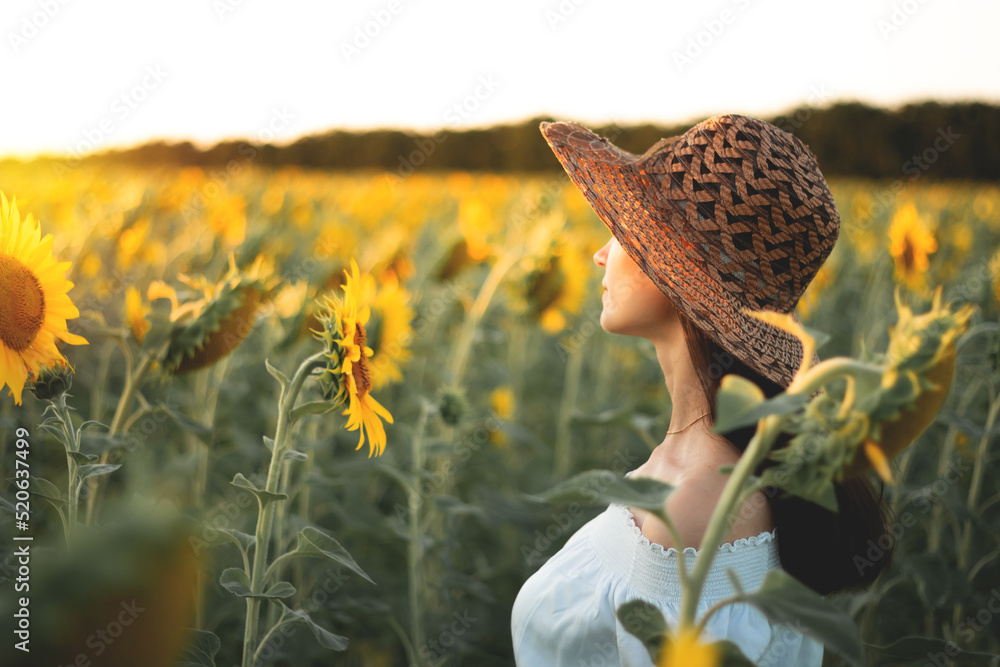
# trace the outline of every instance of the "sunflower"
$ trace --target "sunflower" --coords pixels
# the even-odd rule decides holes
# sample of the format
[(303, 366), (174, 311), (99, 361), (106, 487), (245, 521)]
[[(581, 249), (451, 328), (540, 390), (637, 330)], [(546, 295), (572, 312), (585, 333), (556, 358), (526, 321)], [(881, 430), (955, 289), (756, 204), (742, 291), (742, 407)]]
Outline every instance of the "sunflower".
[(938, 247), (933, 233), (925, 228), (913, 203), (908, 203), (894, 213), (889, 230), (890, 242), (890, 250), (895, 262), (895, 275), (898, 282), (912, 289), (921, 289), (925, 283), (925, 274), (929, 266), (928, 255), (934, 253)]
[(390, 383), (400, 382), (403, 378), (402, 367), (411, 357), (409, 348), (413, 334), (411, 323), (414, 317), (413, 309), (409, 305), (410, 293), (400, 285), (394, 272), (386, 271), (372, 302), (372, 312), (377, 317), (378, 327), (372, 334), (373, 360), (371, 365), (373, 384), (373, 388), (377, 390)]
[(581, 248), (564, 246), (555, 249), (542, 268), (531, 275), (528, 280), (527, 298), (534, 314), (542, 328), (549, 334), (557, 334), (568, 326), (568, 317), (579, 314), (585, 297), (587, 284), (592, 272)]
[(38, 374), (43, 366), (65, 364), (66, 360), (56, 347), (56, 338), (73, 345), (89, 344), (83, 337), (68, 332), (66, 321), (80, 315), (67, 293), (73, 284), (65, 278), (70, 262), (57, 263), (51, 252), (53, 239), (50, 234), (40, 239), (40, 227), (30, 214), (22, 221), (15, 203), (0, 193), (0, 390), (6, 384), (19, 406), (24, 385), (29, 376)]
[(345, 281), (341, 288), (344, 292), (341, 298), (325, 298), (324, 311), (318, 318), (323, 328), (313, 333), (326, 343), (330, 362), (321, 380), (325, 386), (338, 388), (334, 401), (348, 404), (343, 413), (348, 416), (347, 430), (359, 430), (358, 450), (363, 446), (367, 435), (369, 443), (369, 456), (383, 454), (387, 438), (381, 419), (393, 424), (392, 415), (370, 393), (374, 385), (370, 359), (374, 353), (367, 343), (366, 325), (371, 315), (371, 306), (364, 304), (364, 297), (370, 293), (370, 288), (362, 279), (357, 263), (352, 259), (350, 272), (345, 270)]
[[(202, 369), (215, 363), (240, 345), (252, 329), (259, 307), (274, 289), (278, 280), (273, 274), (273, 269), (263, 257), (259, 257), (250, 268), (242, 271), (237, 268), (234, 258), (231, 254), (229, 271), (218, 284), (213, 284), (203, 278), (193, 279), (183, 275), (178, 277), (200, 297), (181, 303), (174, 289), (161, 281), (151, 283), (146, 293), (150, 300), (167, 298), (171, 300), (170, 323), (170, 341), (164, 359), (165, 368), (172, 373), (179, 374)], [(129, 314), (138, 317), (138, 312), (133, 308)]]
[(691, 628), (681, 628), (677, 635), (670, 637), (669, 641), (661, 651), (657, 665), (661, 667), (715, 667), (721, 663), (720, 656), (716, 648), (711, 645), (700, 643), (697, 631)]
[(149, 315), (150, 309), (148, 305), (143, 303), (139, 290), (134, 286), (130, 286), (126, 295), (126, 320), (137, 342), (142, 343), (146, 334), (150, 328), (150, 322), (145, 318)]

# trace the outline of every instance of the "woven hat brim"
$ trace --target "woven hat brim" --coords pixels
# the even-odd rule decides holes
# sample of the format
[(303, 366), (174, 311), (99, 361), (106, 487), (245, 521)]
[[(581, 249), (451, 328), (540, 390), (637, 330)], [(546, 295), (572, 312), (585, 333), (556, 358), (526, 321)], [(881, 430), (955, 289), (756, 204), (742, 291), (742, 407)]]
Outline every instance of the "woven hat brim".
[[(653, 190), (648, 177), (636, 166), (640, 158), (617, 147), (582, 126), (562, 122), (541, 124), (542, 133), (569, 176), (626, 252), (677, 308), (712, 339), (762, 375), (787, 388), (802, 362), (802, 346), (797, 337), (746, 314), (727, 294), (727, 289), (706, 272), (704, 259), (693, 245), (670, 223), (681, 211), (667, 212), (655, 219), (651, 211), (662, 211), (663, 202), (653, 202), (647, 194)], [(671, 151), (670, 143), (658, 145), (658, 150)], [(818, 355), (814, 355), (812, 363), (819, 363)]]

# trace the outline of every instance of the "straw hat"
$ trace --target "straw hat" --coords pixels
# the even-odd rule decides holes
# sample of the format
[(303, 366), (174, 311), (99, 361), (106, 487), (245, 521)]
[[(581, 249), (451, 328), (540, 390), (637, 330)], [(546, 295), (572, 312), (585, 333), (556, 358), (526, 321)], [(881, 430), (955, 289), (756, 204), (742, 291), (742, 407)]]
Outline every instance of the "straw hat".
[(640, 157), (624, 151), (580, 125), (565, 122), (540, 124), (542, 133), (571, 178), (632, 259), (691, 321), (721, 346), (762, 375), (787, 387), (801, 362), (802, 348), (797, 338), (741, 312), (745, 309), (793, 313), (797, 302), (833, 248), (839, 233), (839, 216), (833, 197), (810, 149), (792, 135), (756, 118), (728, 114), (708, 118), (678, 137), (661, 140)]

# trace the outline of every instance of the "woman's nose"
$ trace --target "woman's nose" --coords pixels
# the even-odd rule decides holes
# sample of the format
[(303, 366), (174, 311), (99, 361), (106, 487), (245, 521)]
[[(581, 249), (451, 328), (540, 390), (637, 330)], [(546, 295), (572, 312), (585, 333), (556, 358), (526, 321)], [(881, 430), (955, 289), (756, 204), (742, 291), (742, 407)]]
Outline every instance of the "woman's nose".
[(612, 241), (610, 239), (602, 248), (595, 253), (593, 257), (595, 264), (601, 268), (605, 268), (608, 253)]

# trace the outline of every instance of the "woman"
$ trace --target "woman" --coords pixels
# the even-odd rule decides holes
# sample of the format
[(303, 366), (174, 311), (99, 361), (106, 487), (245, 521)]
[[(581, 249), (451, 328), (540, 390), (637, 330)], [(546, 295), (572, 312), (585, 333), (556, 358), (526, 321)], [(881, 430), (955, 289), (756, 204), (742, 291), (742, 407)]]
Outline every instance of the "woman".
[[(796, 303), (829, 254), (839, 234), (839, 216), (832, 196), (810, 150), (793, 136), (753, 117), (726, 115), (706, 119), (681, 136), (660, 141), (640, 157), (627, 153), (582, 127), (569, 123), (542, 123), (542, 133), (568, 173), (613, 235), (593, 259), (604, 271), (601, 324), (607, 332), (644, 337), (653, 342), (672, 402), (671, 421), (663, 441), (631, 476), (647, 476), (674, 485), (666, 507), (691, 562), (727, 479), (717, 469), (737, 462), (755, 430), (750, 427), (722, 435), (713, 433), (715, 395), (724, 374), (737, 374), (752, 380), (770, 397), (787, 388), (801, 361), (802, 349), (798, 339), (745, 314), (744, 309), (793, 313)], [(676, 626), (680, 605), (675, 543), (665, 525), (646, 511), (614, 505), (580, 530), (524, 584), (513, 607), (512, 624), (515, 657), (519, 665), (650, 665), (645, 647), (616, 620), (615, 609), (628, 600), (644, 599), (658, 606), (669, 624)], [(699, 603), (699, 617), (715, 602), (734, 594), (725, 569), (734, 568), (745, 590), (756, 590), (769, 569), (780, 567), (822, 594), (869, 585), (888, 561), (858, 570), (853, 560), (886, 530), (884, 505), (866, 478), (838, 485), (839, 514), (769, 490), (748, 499), (736, 517), (714, 563)], [(755, 663), (765, 665), (821, 665), (822, 646), (791, 629), (772, 625), (757, 611), (743, 604), (725, 607), (706, 624), (708, 640), (731, 640)]]

